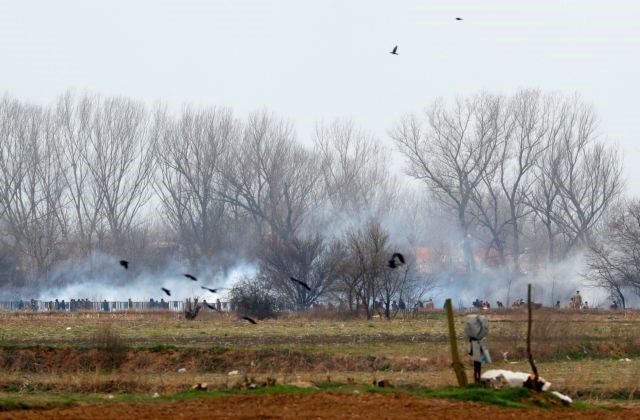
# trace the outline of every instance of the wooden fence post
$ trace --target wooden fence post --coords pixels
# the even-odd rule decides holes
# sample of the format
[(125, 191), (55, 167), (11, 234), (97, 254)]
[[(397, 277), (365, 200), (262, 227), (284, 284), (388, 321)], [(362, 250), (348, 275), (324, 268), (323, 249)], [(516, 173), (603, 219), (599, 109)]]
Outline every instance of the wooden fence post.
[(447, 314), (449, 333), (449, 338), (452, 356), (452, 367), (456, 375), (459, 386), (464, 387), (468, 385), (467, 379), (463, 364), (460, 361), (457, 345), (457, 337), (456, 337), (451, 299), (446, 299), (445, 304), (445, 309)]
[(532, 319), (532, 285), (528, 283), (528, 317), (527, 340), (527, 354), (530, 365), (535, 378), (533, 379), (537, 382), (539, 377), (537, 369), (535, 365), (531, 351), (531, 341)]

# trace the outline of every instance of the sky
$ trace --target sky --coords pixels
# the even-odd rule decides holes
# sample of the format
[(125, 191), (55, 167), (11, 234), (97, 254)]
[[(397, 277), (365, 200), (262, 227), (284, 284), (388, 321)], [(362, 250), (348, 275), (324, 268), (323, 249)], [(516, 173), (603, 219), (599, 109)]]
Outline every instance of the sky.
[[(316, 122), (348, 117), (377, 136), (382, 143), (392, 145), (387, 133), (403, 114), (419, 112), (436, 99), (452, 100), (458, 95), (470, 95), (482, 90), (509, 95), (522, 87), (579, 94), (599, 112), (602, 136), (605, 141), (618, 145), (624, 156), (628, 193), (640, 197), (640, 150), (636, 128), (640, 114), (640, 2), (616, 0), (565, 1), (559, 0), (515, 1), (511, 0), (375, 1), (256, 0), (208, 1), (65, 1), (0, 0), (0, 91), (21, 99), (47, 105), (66, 90), (132, 97), (152, 105), (161, 102), (177, 110), (186, 104), (231, 106), (240, 117), (262, 107), (295, 122), (300, 140), (309, 141)], [(387, 53), (398, 44), (398, 57)]]

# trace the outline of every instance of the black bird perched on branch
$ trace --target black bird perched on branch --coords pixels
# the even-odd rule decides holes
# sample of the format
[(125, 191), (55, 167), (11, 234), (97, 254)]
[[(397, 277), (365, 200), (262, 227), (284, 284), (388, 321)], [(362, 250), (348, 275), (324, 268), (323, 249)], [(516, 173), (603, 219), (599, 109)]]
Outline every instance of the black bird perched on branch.
[(252, 324), (257, 324), (257, 322), (251, 318), (247, 316), (244, 316), (240, 319), (246, 320)]
[(184, 274), (184, 276), (194, 281), (197, 281), (197, 278), (195, 276), (188, 274)]
[(127, 260), (121, 260), (120, 259), (119, 264), (126, 269), (128, 269), (129, 263)]
[(217, 293), (217, 289), (214, 289), (203, 286), (201, 286), (201, 288), (209, 291), (212, 293)]
[(309, 291), (311, 291), (311, 288), (304, 282), (297, 279), (293, 277), (290, 277), (290, 280), (294, 281), (293, 282), (298, 284), (302, 286), (308, 290)]
[(397, 44), (390, 53), (390, 54), (397, 55), (398, 55), (397, 51), (398, 47)]
[(171, 296), (171, 294), (170, 290), (167, 289), (163, 287), (162, 289), (161, 287), (162, 291), (163, 291), (169, 296)]
[(403, 265), (405, 264), (405, 260), (404, 256), (400, 253), (394, 253), (388, 263), (388, 266), (393, 269), (397, 268), (398, 266)]

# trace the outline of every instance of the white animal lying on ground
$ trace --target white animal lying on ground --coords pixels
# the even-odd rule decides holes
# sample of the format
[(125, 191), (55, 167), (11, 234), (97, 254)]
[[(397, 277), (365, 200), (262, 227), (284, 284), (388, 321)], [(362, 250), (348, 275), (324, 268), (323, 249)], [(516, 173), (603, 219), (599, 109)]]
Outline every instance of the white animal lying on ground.
[[(488, 382), (489, 386), (500, 388), (504, 387), (504, 385), (500, 386), (500, 384), (505, 382), (505, 380), (509, 387), (522, 387), (525, 381), (529, 378), (530, 374), (523, 372), (515, 372), (507, 370), (497, 369), (492, 369), (485, 372), (481, 375), (481, 380)], [(551, 387), (551, 383), (546, 381), (543, 377), (538, 378), (543, 382), (544, 382), (543, 391), (547, 391)]]
[[(483, 373), (481, 377), (482, 381), (488, 383), (489, 386), (493, 388), (514, 387), (522, 387), (525, 381), (529, 378), (530, 374), (523, 372), (516, 372), (499, 369), (491, 369)], [(564, 402), (568, 404), (572, 404), (572, 399), (568, 396), (562, 394), (556, 391), (551, 391), (551, 393)], [(539, 379), (544, 383), (543, 387), (543, 391), (548, 391), (552, 384), (541, 377)]]

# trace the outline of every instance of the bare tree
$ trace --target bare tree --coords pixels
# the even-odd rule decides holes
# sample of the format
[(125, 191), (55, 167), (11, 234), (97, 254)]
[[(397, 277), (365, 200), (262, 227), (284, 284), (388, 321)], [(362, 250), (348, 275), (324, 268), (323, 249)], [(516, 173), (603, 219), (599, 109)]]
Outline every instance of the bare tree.
[(521, 271), (520, 263), (521, 247), (521, 223), (532, 211), (527, 199), (530, 194), (535, 179), (534, 171), (548, 146), (545, 141), (549, 132), (553, 130), (553, 122), (549, 115), (554, 105), (552, 97), (545, 98), (537, 91), (521, 91), (511, 99), (509, 108), (509, 127), (506, 136), (507, 140), (503, 144), (502, 155), (499, 167), (500, 185), (508, 206), (509, 224), (511, 228), (511, 251), (514, 275), (518, 275)]
[(389, 241), (389, 234), (384, 231), (380, 222), (372, 218), (365, 226), (359, 229), (351, 229), (346, 232), (344, 239), (348, 257), (343, 266), (340, 274), (347, 286), (351, 287), (357, 296), (357, 301), (364, 306), (367, 319), (371, 319), (373, 315), (373, 300), (378, 297), (385, 270), (389, 270), (387, 264), (390, 254), (388, 249)]
[(497, 133), (496, 116), (499, 111), (500, 99), (486, 94), (482, 94), (466, 100), (458, 99), (452, 109), (447, 110), (442, 103), (436, 102), (427, 112), (425, 121), (421, 121), (415, 116), (406, 117), (391, 133), (401, 152), (408, 160), (407, 172), (410, 176), (423, 181), (438, 199), (456, 213), (458, 221), (463, 237), (463, 246), (467, 271), (475, 271), (475, 264), (471, 250), (469, 206), (477, 187), (489, 173), (496, 170), (497, 153), (501, 145), (501, 136)]
[(149, 135), (149, 118), (141, 104), (121, 98), (106, 98), (99, 102), (91, 131), (86, 156), (89, 160), (87, 166), (95, 184), (95, 190), (102, 201), (102, 212), (107, 225), (114, 250), (127, 249), (128, 241), (135, 237), (136, 230), (141, 228), (142, 222), (139, 218), (144, 206), (150, 198), (154, 167), (154, 150), (153, 137)]
[(392, 301), (401, 299), (402, 298), (413, 297), (421, 298), (428, 291), (434, 289), (436, 285), (435, 278), (427, 276), (417, 270), (415, 255), (409, 252), (404, 252), (405, 264), (395, 269), (387, 267), (382, 272), (378, 287), (378, 297), (383, 305), (385, 318), (390, 319), (396, 314), (392, 312)]
[(387, 160), (388, 154), (375, 138), (362, 130), (358, 129), (351, 120), (337, 120), (329, 124), (321, 124), (316, 127), (314, 140), (315, 149), (322, 160), (322, 175), (325, 185), (325, 193), (331, 205), (331, 220), (334, 225), (340, 215), (350, 218), (364, 214), (368, 217), (381, 217), (392, 209), (396, 196), (395, 179), (389, 174)]
[(619, 213), (609, 224), (600, 244), (592, 243), (587, 259), (588, 272), (586, 276), (596, 287), (603, 288), (609, 292), (613, 300), (624, 309), (626, 305), (625, 293), (632, 290), (640, 296), (640, 202), (634, 201), (625, 205)]
[(557, 243), (562, 232), (557, 221), (559, 220), (559, 212), (560, 190), (554, 178), (560, 164), (560, 159), (556, 151), (553, 143), (550, 143), (548, 148), (539, 161), (537, 170), (534, 173), (535, 180), (533, 189), (529, 196), (528, 205), (533, 209), (535, 216), (533, 222), (536, 226), (538, 221), (543, 225), (546, 238), (546, 245), (547, 251), (545, 256), (548, 262), (553, 262), (561, 255), (558, 251), (559, 244)]
[(230, 109), (215, 108), (201, 111), (185, 109), (177, 122), (162, 112), (157, 113), (154, 132), (157, 136), (156, 158), (159, 167), (156, 189), (163, 205), (164, 214), (170, 228), (177, 234), (179, 241), (187, 250), (187, 254), (192, 258), (203, 256), (211, 256), (221, 250), (229, 226), (225, 221), (227, 203), (219, 198), (216, 190), (222, 183), (220, 179), (221, 166), (232, 145), (239, 141), (241, 130)]
[(232, 150), (222, 171), (223, 183), (217, 191), (220, 198), (230, 204), (246, 211), (262, 229), (264, 238), (273, 235), (285, 241), (294, 235), (308, 219), (311, 212), (317, 209), (322, 196), (318, 158), (296, 143), (293, 130), (290, 124), (277, 120), (266, 113), (253, 113), (245, 124), (242, 138)]
[(21, 256), (26, 269), (30, 270), (33, 277), (42, 276), (58, 259), (62, 251), (67, 224), (63, 201), (65, 189), (63, 173), (57, 141), (57, 128), (50, 112), (35, 106), (21, 104), (5, 96), (0, 102), (0, 198), (6, 236), (4, 240)]
[[(263, 249), (260, 255), (261, 263), (261, 274), (268, 282), (276, 293), (283, 301), (299, 310), (304, 310), (309, 308), (324, 296), (332, 287), (338, 272), (342, 258), (342, 250), (339, 243), (327, 241), (319, 234), (306, 238), (291, 238), (287, 243), (274, 238)], [(310, 290), (291, 280), (292, 277), (307, 284)]]
[(62, 161), (65, 169), (63, 173), (66, 185), (66, 191), (71, 223), (68, 241), (70, 246), (80, 251), (81, 255), (87, 255), (95, 248), (103, 248), (107, 229), (104, 211), (104, 195), (98, 190), (97, 185), (90, 169), (90, 163), (96, 161), (96, 157), (91, 153), (95, 151), (90, 146), (91, 139), (96, 135), (95, 131), (99, 98), (88, 95), (76, 98), (71, 92), (67, 92), (59, 98), (55, 111), (56, 120), (59, 127), (59, 141)]
[(625, 290), (634, 277), (638, 277), (638, 273), (633, 271), (638, 268), (633, 266), (628, 266), (619, 253), (621, 250), (617, 249), (613, 249), (608, 245), (593, 244), (587, 258), (587, 264), (589, 271), (585, 277), (592, 282), (593, 286), (607, 290), (610, 294), (612, 300), (623, 309), (626, 307)]
[(592, 109), (582, 104), (577, 97), (566, 107), (562, 117), (562, 124), (558, 149), (558, 159), (554, 168), (553, 180), (559, 192), (558, 210), (556, 220), (568, 240), (567, 251), (578, 244), (590, 246), (592, 231), (598, 224), (610, 205), (616, 201), (622, 192), (623, 185), (620, 160), (617, 150), (596, 141), (596, 115)]

